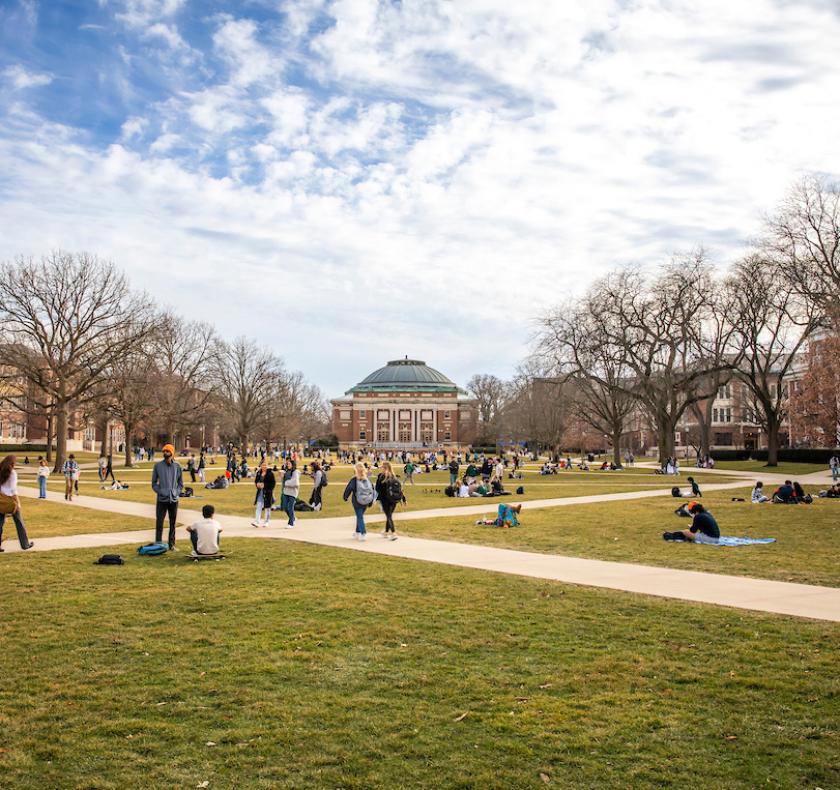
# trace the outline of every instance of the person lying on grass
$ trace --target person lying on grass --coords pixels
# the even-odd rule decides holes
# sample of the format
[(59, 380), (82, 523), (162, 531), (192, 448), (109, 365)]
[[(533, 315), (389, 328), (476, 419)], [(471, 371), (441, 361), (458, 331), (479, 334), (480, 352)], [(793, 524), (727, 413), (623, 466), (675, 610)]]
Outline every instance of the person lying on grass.
[(124, 483), (116, 478), (113, 483), (109, 485), (102, 485), (100, 488), (103, 490), (125, 490), (129, 489), (129, 485)]
[(193, 547), (193, 555), (213, 555), (219, 553), (220, 535), (222, 528), (221, 524), (213, 518), (215, 510), (213, 505), (207, 504), (202, 507), (202, 519), (186, 527)]
[(825, 491), (821, 491), (818, 495), (822, 498), (827, 498), (840, 499), (840, 485), (835, 484)]
[(522, 508), (522, 503), (515, 505), (499, 504), (497, 514), (495, 519), (487, 518), (476, 521), (476, 525), (483, 525), (509, 528), (521, 526), (518, 517)]
[(703, 505), (698, 502), (691, 502), (688, 509), (693, 519), (691, 526), (687, 529), (673, 532), (663, 532), (663, 539), (673, 541), (702, 542), (716, 542), (720, 537), (720, 531), (717, 523), (712, 514), (705, 509)]

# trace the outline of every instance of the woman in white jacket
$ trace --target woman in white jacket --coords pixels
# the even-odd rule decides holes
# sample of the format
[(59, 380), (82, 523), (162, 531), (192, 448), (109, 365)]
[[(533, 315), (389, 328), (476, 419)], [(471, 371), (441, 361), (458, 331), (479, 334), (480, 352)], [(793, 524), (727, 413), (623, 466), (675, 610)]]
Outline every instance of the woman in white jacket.
[[(8, 455), (0, 463), (0, 493), (6, 499), (14, 500), (15, 509), (11, 514), (17, 530), (18, 539), (21, 549), (26, 550), (35, 545), (29, 539), (21, 515), (17, 486), (17, 474), (15, 470), (16, 456)], [(6, 517), (6, 513), (0, 513), (0, 543), (2, 543), (2, 534)], [(0, 552), (4, 551), (0, 544)]]

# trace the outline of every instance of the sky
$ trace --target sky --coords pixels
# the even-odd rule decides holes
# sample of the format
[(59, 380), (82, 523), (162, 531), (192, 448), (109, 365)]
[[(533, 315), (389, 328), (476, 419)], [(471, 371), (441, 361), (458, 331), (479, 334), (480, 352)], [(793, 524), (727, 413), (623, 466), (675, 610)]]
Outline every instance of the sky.
[(510, 376), (527, 351), (540, 313), (574, 295), (610, 268), (637, 262), (651, 266), (702, 243), (721, 266), (735, 259), (761, 230), (762, 219), (805, 172), (839, 175), (840, 5), (833, 0), (587, 0), (287, 0), (0, 0), (0, 260), (58, 250), (94, 252), (124, 268), (134, 285), (188, 318), (210, 321), (224, 337), (254, 336), (334, 398), (391, 358), (422, 358), (462, 385), (476, 372)]

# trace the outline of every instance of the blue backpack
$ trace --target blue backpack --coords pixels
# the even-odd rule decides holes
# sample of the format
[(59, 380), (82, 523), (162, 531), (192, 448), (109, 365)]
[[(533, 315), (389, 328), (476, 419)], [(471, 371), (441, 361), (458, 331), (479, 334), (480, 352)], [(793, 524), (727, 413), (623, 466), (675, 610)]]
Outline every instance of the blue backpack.
[(168, 549), (168, 545), (164, 543), (159, 543), (155, 542), (141, 546), (137, 549), (137, 553), (142, 556), (154, 556), (167, 553)]

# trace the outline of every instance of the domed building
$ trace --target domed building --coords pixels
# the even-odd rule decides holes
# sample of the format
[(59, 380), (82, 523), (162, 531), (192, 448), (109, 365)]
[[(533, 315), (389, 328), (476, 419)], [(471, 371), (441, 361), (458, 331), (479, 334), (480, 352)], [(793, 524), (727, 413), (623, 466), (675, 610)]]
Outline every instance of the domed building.
[(468, 445), (474, 437), (477, 414), (475, 401), (467, 397), (465, 392), (443, 374), (419, 360), (406, 359), (391, 361), (373, 372), (345, 393), (345, 397), (331, 401), (333, 431), (343, 448), (373, 447), (387, 449), (417, 449)]

